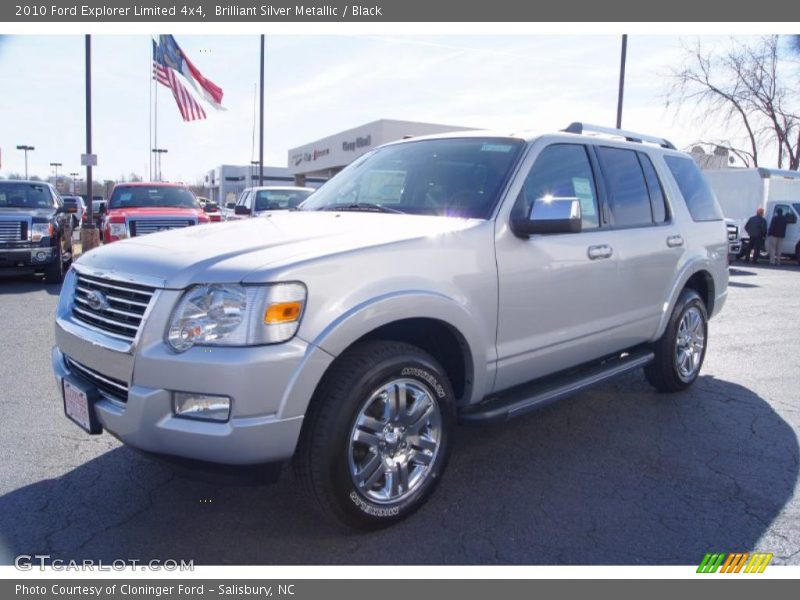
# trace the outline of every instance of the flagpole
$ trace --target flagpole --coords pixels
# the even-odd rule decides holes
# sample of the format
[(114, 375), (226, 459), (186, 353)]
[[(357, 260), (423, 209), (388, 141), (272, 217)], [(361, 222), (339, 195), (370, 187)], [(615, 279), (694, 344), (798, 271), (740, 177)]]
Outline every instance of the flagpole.
[[(159, 147), (158, 144), (158, 87), (156, 84), (154, 92), (154, 144), (151, 148), (151, 155), (154, 149)], [(156, 180), (160, 181), (160, 165), (159, 156), (154, 156), (154, 167), (156, 171)]]
[(148, 106), (149, 112), (149, 130), (148, 128), (149, 137), (148, 158), (149, 156), (148, 180), (152, 182), (152, 156), (153, 140), (152, 138), (153, 132), (153, 58), (152, 41), (148, 46), (148, 51), (149, 59), (148, 63), (149, 85), (149, 102)]
[(265, 50), (265, 35), (261, 33), (260, 44), (261, 55), (260, 58), (260, 140), (259, 163), (259, 186), (263, 185), (263, 170), (264, 166), (263, 162), (264, 146), (264, 92)]

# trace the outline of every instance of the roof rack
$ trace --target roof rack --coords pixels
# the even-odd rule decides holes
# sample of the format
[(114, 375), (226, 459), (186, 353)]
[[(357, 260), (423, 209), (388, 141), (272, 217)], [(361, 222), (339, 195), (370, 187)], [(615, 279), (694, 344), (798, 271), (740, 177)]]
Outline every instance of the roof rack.
[(613, 128), (599, 126), (578, 122), (573, 122), (567, 128), (562, 131), (575, 134), (592, 133), (600, 133), (618, 137), (622, 137), (627, 141), (641, 143), (651, 143), (667, 149), (676, 150), (675, 146), (666, 139)]

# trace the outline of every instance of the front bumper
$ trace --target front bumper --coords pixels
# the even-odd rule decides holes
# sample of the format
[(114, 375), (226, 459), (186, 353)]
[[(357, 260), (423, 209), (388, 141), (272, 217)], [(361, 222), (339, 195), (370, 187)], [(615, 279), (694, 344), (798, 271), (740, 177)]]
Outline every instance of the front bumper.
[(53, 247), (0, 248), (0, 269), (13, 270), (28, 270), (41, 268), (53, 262), (57, 256)]
[[(98, 419), (103, 428), (123, 442), (143, 451), (214, 463), (237, 465), (256, 464), (284, 460), (293, 454), (302, 424), (302, 415), (282, 419), (275, 413), (246, 416), (232, 416), (228, 422), (203, 421), (174, 416), (172, 405), (172, 392), (166, 389), (133, 384), (129, 387), (126, 402), (102, 396), (94, 405)], [(78, 385), (87, 385), (87, 381), (77, 370), (68, 368), (64, 355), (58, 347), (52, 349), (52, 364), (59, 392), (65, 379)], [(257, 395), (268, 404), (274, 403), (275, 394), (280, 397), (281, 389), (263, 389)], [(247, 404), (255, 398), (233, 397), (232, 410)], [(165, 364), (163, 373), (170, 373), (170, 367)]]

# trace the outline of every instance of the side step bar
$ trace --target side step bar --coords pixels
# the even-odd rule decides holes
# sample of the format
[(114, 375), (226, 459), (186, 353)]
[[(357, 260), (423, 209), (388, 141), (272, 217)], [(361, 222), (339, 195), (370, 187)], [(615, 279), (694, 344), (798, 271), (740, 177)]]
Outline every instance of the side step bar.
[(579, 370), (574, 369), (565, 374), (557, 375), (516, 387), (489, 398), (483, 402), (467, 409), (459, 415), (460, 421), (468, 423), (485, 423), (506, 421), (538, 409), (609, 379), (645, 366), (655, 358), (651, 350), (638, 350), (598, 363), (593, 363)]

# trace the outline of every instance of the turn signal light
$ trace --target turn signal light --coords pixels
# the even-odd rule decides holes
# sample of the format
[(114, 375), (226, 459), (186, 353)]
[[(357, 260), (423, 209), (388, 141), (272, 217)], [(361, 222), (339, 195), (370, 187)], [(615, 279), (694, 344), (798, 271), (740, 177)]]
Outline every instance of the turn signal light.
[(288, 323), (297, 321), (301, 315), (303, 302), (298, 301), (288, 302), (271, 304), (266, 310), (264, 318), (264, 323), (268, 325), (273, 324)]

